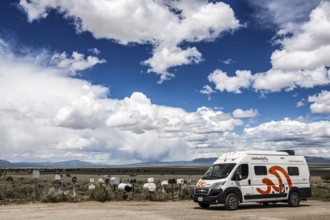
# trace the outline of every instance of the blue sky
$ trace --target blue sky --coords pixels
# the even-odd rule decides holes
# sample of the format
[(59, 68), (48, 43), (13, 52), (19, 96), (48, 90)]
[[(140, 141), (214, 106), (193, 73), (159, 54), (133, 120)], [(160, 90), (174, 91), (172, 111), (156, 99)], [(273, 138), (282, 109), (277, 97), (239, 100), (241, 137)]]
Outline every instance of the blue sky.
[(2, 159), (13, 161), (56, 161), (76, 159), (100, 163), (117, 164), (155, 160), (187, 160), (200, 157), (218, 156), (225, 152), (240, 150), (264, 150), (293, 149), (300, 155), (321, 156), (330, 157), (329, 139), (330, 85), (330, 1), (274, 0), (213, 1), (195, 0), (160, 0), (100, 1), (6, 0), (0, 2), (0, 129)]

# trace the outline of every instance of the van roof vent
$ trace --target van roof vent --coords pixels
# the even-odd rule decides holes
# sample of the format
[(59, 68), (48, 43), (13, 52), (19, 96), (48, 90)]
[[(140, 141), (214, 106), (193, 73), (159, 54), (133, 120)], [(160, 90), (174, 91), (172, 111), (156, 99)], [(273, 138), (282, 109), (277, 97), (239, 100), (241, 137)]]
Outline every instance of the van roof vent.
[(285, 152), (289, 154), (290, 155), (295, 155), (295, 151), (293, 150), (277, 150), (277, 152)]

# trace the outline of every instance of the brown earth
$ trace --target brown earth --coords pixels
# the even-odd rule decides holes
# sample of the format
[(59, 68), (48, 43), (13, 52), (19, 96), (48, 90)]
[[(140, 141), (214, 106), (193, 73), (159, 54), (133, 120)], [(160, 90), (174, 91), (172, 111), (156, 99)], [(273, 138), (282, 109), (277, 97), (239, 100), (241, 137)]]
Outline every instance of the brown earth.
[(158, 220), (173, 219), (177, 220), (182, 219), (237, 219), (248, 220), (252, 219), (265, 220), (278, 220), (282, 219), (293, 220), (307, 220), (314, 219), (321, 220), (330, 219), (330, 202), (309, 200), (311, 201), (302, 202), (300, 207), (294, 208), (288, 207), (286, 203), (280, 204), (273, 204), (265, 206), (254, 203), (248, 204), (241, 204), (238, 210), (234, 211), (226, 211), (223, 205), (216, 206), (212, 206), (208, 209), (200, 209), (198, 205), (191, 201), (147, 202), (149, 201), (139, 202), (132, 201), (126, 202), (108, 202), (104, 203), (94, 202), (72, 203), (43, 204), (45, 203), (0, 206), (0, 220), (18, 220), (37, 219), (58, 220), (67, 219), (72, 220), (76, 219), (83, 220), (96, 219), (100, 220), (107, 219), (118, 219), (122, 220), (129, 219)]

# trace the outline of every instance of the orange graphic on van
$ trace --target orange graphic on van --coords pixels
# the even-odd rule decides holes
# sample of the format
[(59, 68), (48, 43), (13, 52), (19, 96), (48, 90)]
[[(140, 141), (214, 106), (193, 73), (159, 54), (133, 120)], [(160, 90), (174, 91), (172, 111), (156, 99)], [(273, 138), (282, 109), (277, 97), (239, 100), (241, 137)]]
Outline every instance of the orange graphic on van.
[(205, 187), (206, 184), (205, 181), (201, 180), (199, 180), (196, 185), (196, 186), (201, 187)]
[(275, 185), (273, 181), (271, 179), (267, 178), (263, 178), (262, 182), (267, 185), (267, 189), (265, 190), (263, 190), (259, 188), (256, 189), (259, 193), (264, 195), (269, 194), (270, 194), (272, 188), (277, 192), (284, 192), (284, 185), (281, 177), (279, 173), (281, 173), (286, 179), (289, 189), (293, 188), (292, 187), (292, 182), (286, 170), (279, 166), (273, 166), (269, 168), (269, 173), (275, 176), (278, 180), (279, 184)]

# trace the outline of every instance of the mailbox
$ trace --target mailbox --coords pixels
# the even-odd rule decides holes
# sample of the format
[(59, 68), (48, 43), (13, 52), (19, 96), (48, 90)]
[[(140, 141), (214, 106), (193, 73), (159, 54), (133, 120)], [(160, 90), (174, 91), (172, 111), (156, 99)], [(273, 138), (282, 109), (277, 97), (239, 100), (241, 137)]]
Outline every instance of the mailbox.
[(170, 184), (176, 184), (176, 179), (169, 179), (168, 182)]
[(131, 184), (129, 183), (120, 183), (118, 186), (118, 190), (125, 192), (130, 192), (132, 189), (133, 188)]

